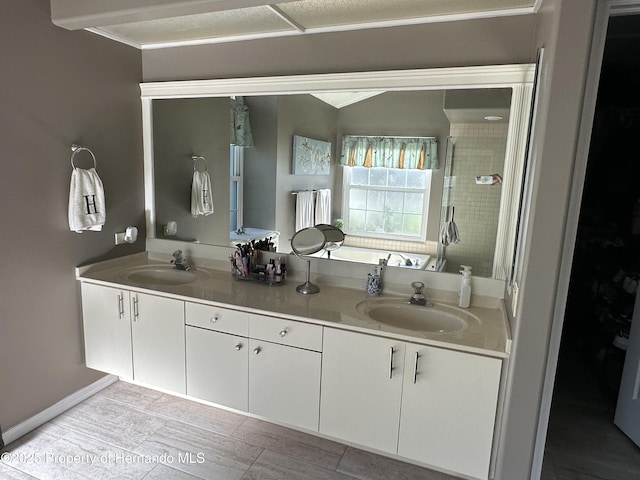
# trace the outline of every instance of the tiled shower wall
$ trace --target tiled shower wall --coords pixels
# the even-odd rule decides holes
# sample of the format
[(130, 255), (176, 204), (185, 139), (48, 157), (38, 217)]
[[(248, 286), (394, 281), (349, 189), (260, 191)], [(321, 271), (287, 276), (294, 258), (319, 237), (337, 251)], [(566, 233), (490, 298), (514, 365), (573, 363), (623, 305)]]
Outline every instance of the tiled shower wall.
[(472, 266), (473, 275), (488, 277), (492, 276), (492, 269), (502, 189), (501, 185), (477, 185), (474, 178), (480, 175), (503, 174), (508, 125), (504, 123), (488, 123), (486, 124), (451, 124), (451, 134), (455, 143), (452, 174), (455, 178), (455, 186), (452, 191), (451, 204), (455, 209), (454, 219), (460, 234), (460, 243), (446, 247), (446, 271), (457, 272), (461, 264)]

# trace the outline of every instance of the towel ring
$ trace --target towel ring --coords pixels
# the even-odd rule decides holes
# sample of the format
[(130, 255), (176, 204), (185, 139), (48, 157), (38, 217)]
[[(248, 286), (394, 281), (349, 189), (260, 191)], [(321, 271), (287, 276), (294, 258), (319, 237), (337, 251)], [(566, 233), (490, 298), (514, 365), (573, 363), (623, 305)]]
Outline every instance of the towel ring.
[(71, 147), (72, 152), (73, 152), (71, 156), (71, 164), (73, 169), (77, 168), (74, 164), (74, 159), (75, 155), (82, 151), (88, 151), (91, 156), (93, 160), (93, 168), (97, 168), (97, 162), (95, 156), (91, 150), (85, 147), (80, 146), (74, 143)]
[(205, 163), (204, 164), (204, 170), (201, 171), (208, 171), (208, 164), (205, 158), (201, 156), (194, 155), (193, 154), (192, 159), (194, 163), (194, 171), (199, 171), (198, 168), (198, 160), (200, 160)]

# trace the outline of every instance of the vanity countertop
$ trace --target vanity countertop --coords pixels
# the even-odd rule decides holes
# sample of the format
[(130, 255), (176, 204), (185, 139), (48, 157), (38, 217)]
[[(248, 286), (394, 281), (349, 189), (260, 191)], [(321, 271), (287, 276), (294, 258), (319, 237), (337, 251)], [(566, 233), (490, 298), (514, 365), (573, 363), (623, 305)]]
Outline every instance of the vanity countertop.
[[(78, 280), (140, 292), (231, 308), (240, 308), (251, 313), (270, 315), (276, 314), (280, 317), (418, 343), (504, 358), (509, 356), (511, 344), (507, 318), (503, 301), (499, 301), (495, 308), (473, 306), (467, 309), (459, 309), (476, 318), (459, 331), (441, 333), (419, 332), (386, 325), (371, 319), (357, 310), (356, 304), (372, 299), (363, 289), (342, 288), (320, 283), (320, 293), (312, 295), (301, 295), (296, 292), (298, 281), (290, 279), (283, 284), (270, 286), (259, 282), (233, 279), (229, 271), (198, 267), (193, 272), (197, 278), (190, 283), (179, 285), (171, 284), (149, 285), (137, 283), (128, 276), (133, 269), (148, 266), (166, 267), (168, 263), (156, 261), (143, 253), (76, 268), (76, 275)], [(403, 296), (383, 294), (374, 299), (405, 300)]]

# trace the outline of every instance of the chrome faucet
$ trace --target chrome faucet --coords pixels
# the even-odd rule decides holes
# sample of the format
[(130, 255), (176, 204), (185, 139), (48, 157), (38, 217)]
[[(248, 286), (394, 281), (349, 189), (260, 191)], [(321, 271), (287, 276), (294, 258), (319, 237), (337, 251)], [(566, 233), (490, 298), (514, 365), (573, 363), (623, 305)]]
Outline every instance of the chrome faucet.
[(176, 269), (181, 270), (189, 271), (193, 269), (193, 267), (182, 255), (182, 250), (177, 250), (172, 253), (173, 259), (170, 263), (174, 264)]
[(412, 260), (408, 257), (400, 253), (397, 253), (398, 256), (404, 260), (405, 266), (409, 266), (407, 267), (413, 266), (413, 264)]
[(424, 286), (425, 286), (423, 282), (416, 281), (411, 283), (411, 286), (414, 290), (414, 294), (410, 298), (405, 301), (405, 303), (415, 305), (425, 306), (429, 307), (433, 307), (434, 305), (433, 303), (428, 301), (426, 297), (423, 293)]

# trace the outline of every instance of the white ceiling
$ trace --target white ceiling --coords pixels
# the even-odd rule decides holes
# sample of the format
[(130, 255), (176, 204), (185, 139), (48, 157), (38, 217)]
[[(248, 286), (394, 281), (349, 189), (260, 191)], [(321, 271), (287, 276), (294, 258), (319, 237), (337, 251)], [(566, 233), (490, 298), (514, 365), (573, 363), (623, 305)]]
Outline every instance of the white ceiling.
[(260, 0), (236, 1), (235, 5), (250, 5), (235, 9), (232, 2), (221, 0), (181, 0), (170, 2), (164, 0), (142, 1), (110, 1), (112, 11), (103, 3), (96, 7), (97, 0), (51, 0), (53, 22), (62, 27), (72, 29), (83, 28), (142, 49), (164, 48), (174, 46), (224, 42), (273, 37), (436, 22), (462, 19), (525, 14), (536, 12), (542, 0), (297, 0), (281, 0), (278, 4)]

